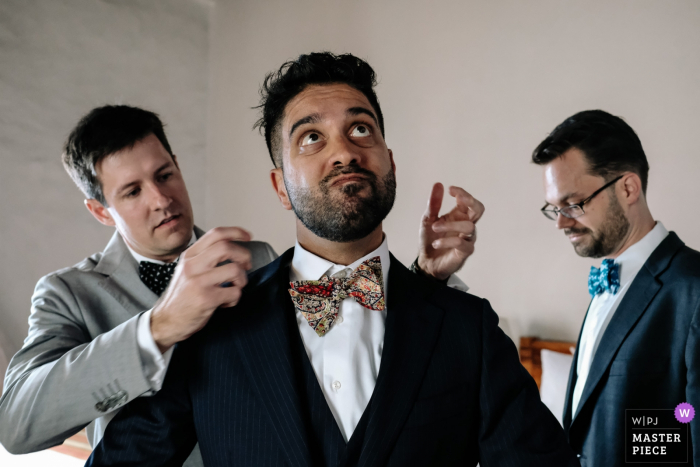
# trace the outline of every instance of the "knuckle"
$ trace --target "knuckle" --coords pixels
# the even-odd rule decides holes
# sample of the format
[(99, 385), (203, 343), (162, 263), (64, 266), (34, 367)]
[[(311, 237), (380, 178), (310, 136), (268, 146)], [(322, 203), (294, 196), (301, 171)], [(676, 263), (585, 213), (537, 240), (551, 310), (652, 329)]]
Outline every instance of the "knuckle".
[(243, 273), (243, 274), (240, 275), (240, 279), (236, 282), (242, 287), (243, 287), (248, 284), (247, 275)]
[(193, 274), (193, 269), (194, 267), (191, 262), (187, 261), (183, 261), (181, 266), (181, 270), (183, 274), (187, 277), (191, 277)]
[(242, 294), (242, 289), (238, 287), (233, 287), (230, 292), (229, 297), (230, 301), (236, 303), (238, 302)]

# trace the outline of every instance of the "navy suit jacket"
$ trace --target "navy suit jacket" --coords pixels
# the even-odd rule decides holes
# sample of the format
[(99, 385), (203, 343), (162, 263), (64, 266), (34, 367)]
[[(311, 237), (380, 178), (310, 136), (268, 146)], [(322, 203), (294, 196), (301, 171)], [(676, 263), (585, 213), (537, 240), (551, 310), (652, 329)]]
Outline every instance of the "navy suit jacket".
[[(346, 445), (340, 446), (336, 465), (384, 466), (431, 465), (533, 466), (579, 465), (558, 422), (540, 401), (537, 386), (519, 362), (515, 346), (497, 325), (498, 319), (486, 300), (439, 285), (412, 273), (392, 256), (389, 276), (387, 314), (383, 354), (375, 389), (361, 421), (365, 428), (356, 430)], [(323, 447), (313, 435), (310, 412), (330, 410), (324, 400), (318, 407), (309, 407), (300, 389), (299, 366), (293, 357), (301, 342), (289, 293), (289, 268), (293, 253), (292, 248), (274, 262), (252, 274), (237, 307), (218, 310), (205, 328), (176, 348), (162, 390), (152, 398), (140, 398), (128, 404), (110, 424), (87, 465), (181, 465), (197, 440), (206, 466), (302, 466), (323, 465)]]
[[(625, 465), (625, 409), (674, 409), (680, 402), (688, 402), (698, 410), (700, 404), (700, 253), (685, 246), (674, 232), (670, 232), (651, 255), (635, 278), (604, 332), (592, 362), (590, 371), (575, 416), (571, 412), (572, 396), (577, 377), (576, 366), (580, 336), (570, 374), (563, 416), (564, 424), (570, 444), (580, 457), (581, 466)], [(700, 427), (697, 418), (690, 423), (691, 440), (690, 465), (700, 466)]]

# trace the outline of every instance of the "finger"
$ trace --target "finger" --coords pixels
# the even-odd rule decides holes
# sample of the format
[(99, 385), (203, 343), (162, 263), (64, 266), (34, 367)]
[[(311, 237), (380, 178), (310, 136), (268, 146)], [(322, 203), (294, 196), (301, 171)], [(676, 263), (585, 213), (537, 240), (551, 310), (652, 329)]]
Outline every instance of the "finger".
[(483, 214), (485, 209), (484, 205), (470, 194), (460, 187), (452, 186), (449, 189), (450, 195), (456, 198), (457, 206), (461, 211), (469, 214), (469, 217), (472, 222), (477, 222)]
[(226, 291), (224, 296), (221, 298), (225, 298), (221, 302), (220, 308), (229, 308), (235, 306), (239, 302), (242, 295), (242, 288), (230, 288), (228, 289), (220, 289)]
[(446, 237), (436, 240), (432, 244), (433, 248), (437, 250), (440, 249), (454, 249), (461, 252), (465, 254), (470, 254), (474, 249), (474, 243), (467, 240), (458, 236), (454, 237)]
[(206, 270), (217, 266), (225, 262), (232, 262), (237, 263), (246, 269), (250, 269), (252, 262), (251, 254), (248, 249), (233, 242), (221, 241), (212, 245), (204, 251), (194, 260), (201, 264)]
[(438, 182), (433, 185), (428, 203), (428, 205), (423, 217), (423, 220), (433, 220), (438, 217), (444, 195), (444, 186)]
[(203, 275), (203, 282), (212, 287), (221, 288), (223, 284), (227, 286), (223, 288), (230, 288), (234, 287), (243, 288), (248, 282), (245, 270), (239, 265), (235, 263), (229, 263), (215, 268)]
[(475, 231), (475, 224), (470, 221), (447, 221), (441, 220), (438, 222), (434, 223), (432, 227), (433, 231), (440, 233), (453, 234), (458, 234), (464, 237), (471, 237)]
[(217, 227), (207, 232), (185, 252), (186, 257), (193, 257), (201, 253), (215, 243), (223, 241), (249, 241), (252, 239), (252, 235), (247, 231), (239, 227)]

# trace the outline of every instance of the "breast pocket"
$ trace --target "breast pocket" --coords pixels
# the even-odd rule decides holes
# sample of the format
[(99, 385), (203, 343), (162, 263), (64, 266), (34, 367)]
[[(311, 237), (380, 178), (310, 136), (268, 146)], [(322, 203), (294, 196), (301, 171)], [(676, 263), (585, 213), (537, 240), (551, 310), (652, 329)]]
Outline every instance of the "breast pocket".
[(424, 426), (457, 416), (464, 416), (467, 411), (468, 402), (465, 390), (460, 389), (456, 389), (438, 395), (416, 400), (405, 426), (407, 428)]
[(661, 375), (667, 373), (669, 369), (670, 359), (667, 357), (655, 357), (657, 358), (637, 359), (632, 360), (622, 359), (615, 360), (611, 365), (610, 372), (610, 376), (631, 376), (629, 375), (646, 376)]

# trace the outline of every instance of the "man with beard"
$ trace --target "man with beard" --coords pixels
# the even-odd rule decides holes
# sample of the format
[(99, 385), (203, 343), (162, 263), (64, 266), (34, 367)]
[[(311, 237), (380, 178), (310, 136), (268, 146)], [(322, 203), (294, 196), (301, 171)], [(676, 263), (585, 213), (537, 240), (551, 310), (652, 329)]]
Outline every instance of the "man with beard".
[[(255, 270), (278, 257), (267, 243), (251, 241), (249, 233), (234, 227), (218, 227), (206, 233), (196, 227), (188, 192), (175, 155), (172, 151), (158, 115), (136, 107), (107, 105), (93, 109), (79, 121), (66, 142), (63, 155), (64, 167), (85, 195), (85, 206), (98, 221), (117, 230), (103, 252), (92, 255), (76, 265), (51, 273), (39, 280), (32, 298), (29, 335), (9, 366), (0, 403), (0, 441), (10, 453), (24, 453), (53, 447), (86, 426), (91, 445), (96, 445), (108, 423), (125, 404), (138, 397), (153, 394), (160, 389), (175, 345), (201, 329), (220, 305), (234, 306), (246, 281), (246, 270)], [(442, 194), (438, 185), (421, 223), (421, 252), (415, 268), (442, 280), (458, 269), (474, 249), (474, 225), (483, 211), (483, 205), (456, 186), (450, 189), (458, 205), (446, 215), (438, 217)], [(196, 448), (186, 466), (203, 464)]]
[[(674, 232), (669, 232), (651, 215), (646, 199), (648, 164), (639, 138), (624, 120), (599, 110), (581, 112), (565, 120), (534, 150), (532, 161), (544, 167), (545, 199), (548, 203), (541, 209), (569, 238), (577, 254), (584, 257), (604, 258), (600, 269), (592, 267), (588, 283), (591, 301), (579, 338), (570, 374), (563, 416), (565, 431), (583, 466), (620, 465), (630, 460), (652, 462), (660, 458), (630, 459), (625, 457), (625, 409), (674, 409), (683, 402), (700, 407), (700, 254), (684, 245)], [(690, 465), (700, 465), (700, 431), (691, 424)]]
[(578, 464), (557, 421), (540, 402), (536, 384), (519, 363), (515, 346), (498, 327), (498, 319), (485, 300), (436, 284), (408, 270), (390, 254), (381, 223), (393, 205), (396, 185), (394, 157), (385, 144), (383, 117), (374, 91), (375, 73), (367, 63), (353, 56), (313, 53), (289, 62), (267, 77), (262, 92), (263, 115), (260, 121), (274, 165), (270, 179), (283, 207), (296, 213), (297, 245), (251, 276), (235, 312), (216, 313), (205, 329), (177, 347), (163, 389), (153, 398), (132, 403), (114, 419), (87, 465), (180, 465), (198, 439), (205, 465), (281, 466), (338, 465), (407, 465), (558, 466)]

